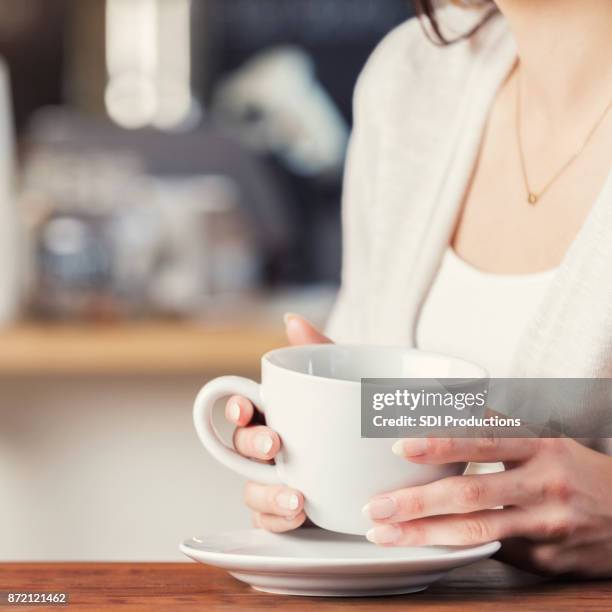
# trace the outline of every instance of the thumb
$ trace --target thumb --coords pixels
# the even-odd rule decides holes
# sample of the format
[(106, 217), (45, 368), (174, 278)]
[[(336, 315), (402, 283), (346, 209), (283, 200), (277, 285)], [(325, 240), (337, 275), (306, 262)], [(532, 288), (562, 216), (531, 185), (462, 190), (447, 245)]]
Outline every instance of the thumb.
[(331, 343), (332, 341), (321, 333), (309, 322), (301, 316), (291, 313), (286, 313), (284, 319), (288, 340), (291, 345), (318, 344)]

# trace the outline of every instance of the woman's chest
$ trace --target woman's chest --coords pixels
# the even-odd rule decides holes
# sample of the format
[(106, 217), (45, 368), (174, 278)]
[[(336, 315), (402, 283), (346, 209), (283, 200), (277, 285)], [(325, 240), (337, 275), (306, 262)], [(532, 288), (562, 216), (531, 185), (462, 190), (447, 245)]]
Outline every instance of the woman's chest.
[[(558, 148), (554, 137), (546, 138), (546, 131), (543, 127), (531, 145), (527, 133), (520, 139), (510, 96), (502, 97), (493, 107), (457, 221), (453, 239), (454, 247), (465, 260), (482, 270), (506, 274), (527, 274), (551, 269), (559, 265), (586, 220), (608, 177), (612, 160), (612, 120), (584, 152), (567, 165), (580, 141), (579, 131), (570, 136), (558, 138)], [(529, 189), (540, 195), (535, 203), (529, 203)]]
[(521, 339), (526, 329), (538, 311), (554, 275), (554, 271), (529, 275), (500, 275), (484, 273), (461, 260), (452, 249), (448, 248), (420, 312), (416, 333), (416, 344), (420, 349), (460, 356), (483, 366), (493, 377), (503, 377), (511, 375), (511, 366)]

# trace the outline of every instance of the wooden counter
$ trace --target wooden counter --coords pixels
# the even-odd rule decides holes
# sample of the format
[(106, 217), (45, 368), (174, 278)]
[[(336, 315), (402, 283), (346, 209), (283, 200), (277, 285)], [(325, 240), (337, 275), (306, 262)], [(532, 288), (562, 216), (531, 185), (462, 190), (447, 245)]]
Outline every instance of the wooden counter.
[(262, 354), (271, 349), (285, 345), (286, 341), (281, 324), (275, 329), (254, 326), (210, 328), (191, 323), (154, 323), (114, 325), (58, 325), (24, 324), (0, 331), (0, 375), (79, 374), (174, 374), (211, 372), (251, 372), (259, 370), (259, 361)]
[(259, 593), (220, 570), (194, 563), (162, 564), (133, 563), (107, 564), (66, 563), (58, 564), (0, 564), (0, 591), (67, 591), (70, 596), (70, 605), (50, 607), (18, 606), (5, 609), (25, 610), (60, 609), (94, 612), (121, 610), (133, 612), (155, 612), (276, 609), (302, 612), (316, 610), (417, 610), (427, 612), (446, 610), (487, 612), (493, 610), (505, 612), (512, 609), (543, 612), (580, 611), (609, 612), (612, 599), (612, 581), (578, 582), (548, 582), (526, 574), (521, 574), (495, 561), (489, 560), (454, 571), (443, 580), (422, 593), (390, 597), (347, 599), (290, 597)]

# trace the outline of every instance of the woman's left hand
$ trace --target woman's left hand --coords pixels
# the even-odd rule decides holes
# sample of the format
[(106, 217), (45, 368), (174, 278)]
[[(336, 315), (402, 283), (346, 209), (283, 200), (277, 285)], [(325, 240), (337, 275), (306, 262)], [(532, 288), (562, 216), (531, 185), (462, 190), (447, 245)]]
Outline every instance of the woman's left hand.
[(573, 574), (587, 577), (612, 576), (612, 458), (592, 450), (571, 439), (563, 438), (547, 439), (524, 438), (432, 439), (401, 439), (392, 450), (412, 462), (422, 464), (442, 464), (454, 462), (505, 462), (506, 472), (450, 477), (429, 484), (396, 491), (372, 499), (363, 512), (375, 522), (367, 536), (370, 541), (384, 546), (476, 545), (495, 540), (505, 540), (501, 557), (523, 568), (547, 574)]

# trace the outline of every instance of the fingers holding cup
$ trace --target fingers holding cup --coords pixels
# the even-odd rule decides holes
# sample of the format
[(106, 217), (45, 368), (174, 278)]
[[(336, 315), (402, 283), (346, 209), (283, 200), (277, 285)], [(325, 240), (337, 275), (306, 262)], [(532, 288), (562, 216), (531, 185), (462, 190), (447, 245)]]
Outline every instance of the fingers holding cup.
[(277, 455), (281, 447), (281, 443), (280, 438), (276, 432), (265, 426), (253, 426), (249, 427), (239, 427), (234, 431), (233, 442), (235, 449), (243, 456), (264, 461), (270, 461)]
[(304, 496), (298, 491), (282, 485), (265, 485), (253, 482), (248, 482), (245, 488), (245, 503), (252, 510), (256, 512), (289, 518), (295, 517), (303, 512), (304, 502)]
[(251, 401), (244, 397), (236, 395), (230, 397), (225, 406), (225, 419), (234, 425), (243, 427), (249, 424), (253, 418), (255, 411), (255, 409)]

